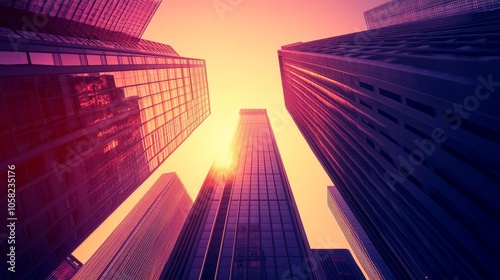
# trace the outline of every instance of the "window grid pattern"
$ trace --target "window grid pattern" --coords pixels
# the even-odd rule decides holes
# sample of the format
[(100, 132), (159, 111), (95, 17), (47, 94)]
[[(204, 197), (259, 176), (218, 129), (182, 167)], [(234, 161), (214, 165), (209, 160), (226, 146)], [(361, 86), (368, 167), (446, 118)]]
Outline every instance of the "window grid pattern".
[[(19, 262), (20, 267), (32, 267), (34, 275), (46, 275), (52, 259), (42, 257), (44, 252), (52, 254), (54, 259), (66, 256), (82, 241), (141, 183), (179, 146), (210, 113), (207, 82), (204, 61), (176, 58), (156, 69), (145, 66), (140, 70), (120, 70), (119, 66), (115, 66), (116, 71), (84, 73), (19, 76), (0, 76), (1, 97), (0, 103), (2, 118), (2, 158), (15, 161), (18, 181), (18, 216), (23, 221), (18, 228), (20, 233)], [(7, 174), (4, 168), (1, 174)], [(39, 263), (43, 259), (48, 263)], [(3, 190), (1, 196), (7, 195)]]
[[(312, 257), (284, 169), (265, 109), (242, 109), (240, 113), (240, 121), (231, 148), (234, 159), (233, 165), (228, 169), (218, 170), (217, 164), (213, 166), (202, 187), (188, 219), (174, 251), (165, 268), (161, 279), (279, 279), (301, 275), (315, 280), (316, 275), (303, 265), (306, 260)], [(220, 175), (218, 172), (226, 172), (226, 177), (213, 188)], [(203, 199), (210, 195), (210, 204)]]
[(268, 279), (279, 278), (293, 268), (290, 266), (300, 266), (304, 256), (299, 248), (300, 242), (292, 223), (292, 211), (287, 200), (286, 186), (282, 178), (282, 171), (277, 156), (266, 115), (255, 114), (244, 117), (244, 126), (241, 127), (243, 140), (232, 191), (223, 247), (219, 265), (219, 278), (224, 279), (230, 276), (237, 279)]
[(39, 52), (0, 51), (0, 64), (5, 65), (39, 65), (62, 66), (74, 66), (97, 65), (142, 65), (146, 64), (153, 65), (163, 64), (168, 65), (188, 64), (195, 65), (204, 65), (204, 60), (192, 59), (179, 58), (175, 56), (168, 57), (164, 56), (151, 56), (120, 52), (89, 50), (79, 53), (75, 49), (75, 53)]
[(54, 20), (63, 19), (73, 23), (71, 27), (76, 28), (78, 26), (76, 23), (88, 25), (100, 31), (99, 36), (106, 35), (106, 32), (118, 32), (133, 37), (139, 38), (142, 34), (150, 21), (154, 13), (161, 3), (161, 0), (114, 0), (110, 1), (106, 0), (75, 0), (69, 1), (52, 0), (48, 1), (0, 1), (0, 6), (12, 8), (35, 14), (49, 16), (54, 18)]
[[(487, 278), (499, 274), (492, 268), (498, 248), (493, 228), (498, 228), (497, 214), (500, 210), (492, 195), (498, 195), (500, 178), (495, 168), (498, 164), (498, 141), (494, 139), (499, 133), (498, 111), (491, 103), (498, 104), (498, 96), (493, 96), (463, 119), (465, 125), (455, 127), (446, 111), (474, 95), (480, 84), (478, 77), (497, 73), (493, 60), (476, 63), (483, 57), (500, 57), (498, 50), (492, 52), (487, 42), (482, 47), (484, 52), (459, 53), (458, 49), (484, 39), (495, 44), (495, 34), (500, 23), (498, 10), (474, 15), (443, 18), (435, 21), (385, 27), (375, 33), (368, 31), (282, 47), (279, 55), (286, 107), (345, 200), (397, 278), (437, 277), (442, 278)], [(428, 141), (435, 149), (432, 153), (419, 157), (422, 141)], [(444, 143), (432, 139), (436, 128), (445, 131), (446, 139)], [(448, 47), (450, 56), (446, 59), (453, 67), (443, 67), (442, 50)], [(396, 263), (394, 259), (402, 260), (406, 267)], [(359, 41), (361, 34), (371, 40)]]
[(395, 279), (394, 276), (363, 229), (361, 225), (347, 205), (337, 188), (333, 186), (328, 186), (328, 205), (357, 258), (367, 275), (369, 279)]
[[(181, 182), (175, 173), (168, 173), (161, 176), (138, 203), (78, 272), (75, 276), (76, 279), (106, 279), (113, 278), (117, 279), (130, 278), (138, 278), (157, 279), (160, 275), (162, 266), (168, 259), (192, 205), (192, 201)], [(148, 261), (144, 261), (147, 257)]]
[(454, 15), (463, 14), (474, 13), (493, 10), (500, 8), (500, 3), (495, 0), (393, 0), (369, 10), (364, 13), (366, 23), (368, 29), (379, 28), (392, 25), (427, 20)]
[(72, 255), (71, 255), (57, 267), (46, 280), (68, 279), (71, 279), (78, 271), (82, 266), (82, 263), (78, 260)]

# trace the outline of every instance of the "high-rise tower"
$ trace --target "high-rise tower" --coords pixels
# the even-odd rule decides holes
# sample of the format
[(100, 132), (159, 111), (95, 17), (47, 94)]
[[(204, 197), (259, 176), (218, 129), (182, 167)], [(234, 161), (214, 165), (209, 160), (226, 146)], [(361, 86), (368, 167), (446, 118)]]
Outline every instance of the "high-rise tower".
[(158, 279), (165, 263), (168, 259), (192, 205), (192, 201), (180, 180), (175, 173), (168, 173), (162, 175), (119, 225), (77, 273), (74, 279)]
[[(0, 130), (1, 158), (0, 174), (7, 178), (7, 165), (15, 167), (16, 194), (12, 217), (16, 217), (15, 274), (6, 270), (10, 265), (4, 262), (0, 265), (2, 279), (43, 279), (60, 263), (178, 147), (210, 113), (205, 65), (204, 60), (181, 57), (168, 45), (144, 40), (139, 38), (160, 1), (101, 1), (82, 0), (78, 1), (0, 1)], [(5, 255), (12, 251), (7, 241), (4, 227), (2, 231), (1, 254)], [(7, 187), (0, 191), (0, 207), (7, 209)]]
[(398, 24), (415, 22), (455, 15), (464, 14), (469, 14), (498, 9), (500, 8), (500, 1), (496, 0), (390, 0), (388, 2), (364, 12), (366, 24), (368, 29), (378, 28)]
[(163, 272), (161, 279), (290, 279), (299, 275), (315, 279), (315, 271), (309, 263), (313, 259), (275, 140), (266, 111), (258, 109), (245, 109), (240, 111), (240, 121), (229, 154), (221, 153), (210, 170), (193, 205), (183, 229)]
[(454, 16), (393, 26), (309, 42), (284, 46), (278, 51), (286, 106), (298, 127), (351, 210), (397, 279), (482, 279), (495, 278), (499, 273), (500, 241), (497, 236), (500, 229), (500, 184), (500, 114), (498, 108), (500, 101), (500, 81), (498, 37), (500, 26), (500, 10)]
[(330, 209), (354, 253), (359, 261), (361, 266), (369, 279), (377, 279), (394, 280), (395, 278), (386, 264), (354, 215), (340, 194), (336, 187), (332, 186), (328, 186), (328, 205)]

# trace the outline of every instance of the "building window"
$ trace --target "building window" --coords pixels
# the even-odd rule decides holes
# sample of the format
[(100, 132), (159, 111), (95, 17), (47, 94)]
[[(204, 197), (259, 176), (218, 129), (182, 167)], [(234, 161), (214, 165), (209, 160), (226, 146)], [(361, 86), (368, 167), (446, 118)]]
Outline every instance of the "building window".
[(52, 53), (37, 53), (31, 52), (33, 53), (30, 53), (31, 64), (36, 65), (55, 65)]
[(127, 56), (122, 56), (118, 57), (120, 64), (125, 65), (132, 64), (131, 62), (131, 58)]
[(401, 102), (401, 96), (397, 94), (387, 90), (381, 88), (380, 87), (379, 92), (381, 95), (396, 101), (399, 102)]
[(372, 109), (372, 106), (367, 103), (364, 101), (360, 99), (359, 102), (361, 104), (370, 109)]
[(395, 123), (398, 123), (398, 119), (392, 115), (388, 113), (381, 109), (378, 109), (378, 113), (383, 116)]
[(394, 165), (394, 163), (392, 157), (384, 151), (382, 150), (380, 150), (380, 153), (384, 159), (385, 159), (390, 163), (393, 165)]
[(99, 55), (87, 55), (87, 59), (88, 65), (102, 65), (101, 56)]
[(398, 146), (399, 146), (399, 145), (395, 139), (390, 136), (386, 133), (382, 131), (379, 131), (381, 134), (393, 143)]
[(134, 64), (139, 64), (137, 65), (144, 64), (145, 64), (145, 60), (144, 57), (133, 57)]
[(405, 125), (404, 125), (407, 130), (410, 131), (418, 136), (422, 138), (431, 138), (428, 135), (416, 128), (410, 125), (405, 123)]
[(500, 137), (500, 131), (490, 128), (474, 122), (470, 121), (466, 119), (463, 119), (462, 122), (461, 128), (480, 137), (493, 142), (497, 142)]
[(373, 92), (374, 90), (374, 86), (363, 82), (359, 82), (360, 87), (361, 87), (368, 90)]
[(369, 126), (370, 128), (375, 129), (375, 127), (372, 123), (368, 121), (363, 118), (361, 118), (361, 121)]
[(435, 110), (434, 108), (419, 102), (411, 99), (410, 98), (406, 98), (406, 104), (410, 107), (420, 111), (424, 113), (434, 117), (435, 115)]
[(60, 54), (63, 66), (76, 66), (81, 65), (80, 56), (77, 54)]
[(118, 58), (119, 57), (115, 56), (108, 55), (107, 57), (106, 55), (107, 64), (110, 65), (117, 65), (119, 64), (118, 59)]
[(27, 64), (28, 64), (28, 62), (27, 57), (25, 52), (14, 52), (0, 51), (0, 64), (5, 65)]

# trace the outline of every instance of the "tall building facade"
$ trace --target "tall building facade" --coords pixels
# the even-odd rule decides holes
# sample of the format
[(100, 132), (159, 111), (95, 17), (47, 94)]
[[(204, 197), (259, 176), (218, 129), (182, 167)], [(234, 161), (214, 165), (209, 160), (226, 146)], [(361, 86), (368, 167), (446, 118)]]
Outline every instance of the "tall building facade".
[(160, 279), (293, 279), (299, 275), (308, 279), (316, 279), (314, 270), (309, 263), (313, 259), (275, 140), (266, 111), (261, 109), (242, 109), (240, 113), (240, 121), (230, 151), (233, 164), (224, 163), (220, 158), (227, 158), (221, 155), (211, 168), (203, 184)]
[[(313, 254), (315, 258), (316, 264), (324, 273), (323, 278), (321, 279), (330, 280), (366, 280), (348, 249), (312, 249)], [(385, 279), (383, 278), (368, 278), (371, 279)]]
[(328, 205), (348, 242), (366, 274), (369, 279), (388, 279), (386, 280), (396, 279), (386, 264), (354, 215), (336, 187), (332, 186), (328, 186)]
[(378, 28), (398, 24), (407, 23), (438, 18), (462, 14), (467, 14), (493, 10), (500, 8), (500, 1), (496, 0), (392, 0), (388, 2), (369, 10), (364, 13), (366, 24), (368, 29)]
[[(178, 147), (210, 113), (205, 64), (204, 60), (181, 57), (168, 45), (145, 40), (109, 29), (100, 39), (93, 25), (85, 23), (61, 24), (58, 18), (52, 16), (52, 9), (37, 15), (38, 10), (15, 8), (21, 1), (13, 3), (0, 2), (0, 13), (9, 14), (0, 21), (0, 121), (2, 176), (7, 177), (7, 165), (15, 165), (16, 195), (14, 216), (16, 220), (16, 273), (9, 273), (5, 262), (0, 265), (2, 279), (44, 278), (60, 263)], [(39, 4), (48, 9), (49, 2), (57, 6), (60, 1), (31, 1), (26, 7), (34, 7)], [(7, 210), (7, 187), (0, 191), (0, 206)], [(1, 254), (11, 251), (2, 228)], [(111, 1), (74, 1), (70, 3), (93, 3), (93, 9), (101, 4), (114, 5)], [(134, 17), (129, 17), (125, 26), (137, 24)], [(141, 6), (144, 1), (119, 1)]]
[(2, 14), (4, 20), (10, 21), (12, 19), (25, 17), (29, 20), (31, 17), (40, 23), (47, 21), (43, 26), (36, 26), (36, 22), (32, 22), (37, 29), (42, 29), (34, 32), (51, 33), (53, 29), (64, 30), (69, 33), (76, 32), (78, 37), (93, 37), (110, 41), (129, 41), (134, 42), (141, 37), (152, 17), (162, 1), (160, 0), (113, 0), (109, 1), (103, 0), (83, 0), (61, 1), (54, 0), (42, 1), (18, 1), (6, 0), (0, 2), (3, 9)]
[(305, 138), (351, 210), (397, 279), (485, 279), (500, 276), (499, 268), (500, 242), (496, 235), (499, 228), (500, 168), (500, 121), (498, 88), (500, 77), (499, 65), (500, 53), (496, 47), (497, 31), (500, 27), (500, 14), (497, 10), (464, 16), (456, 16), (404, 25), (398, 25), (304, 43), (288, 45), (278, 51), (286, 107)]
[(168, 259), (192, 205), (192, 201), (180, 180), (175, 173), (163, 174), (126, 217), (85, 264), (75, 275), (75, 279), (158, 279), (164, 266)]

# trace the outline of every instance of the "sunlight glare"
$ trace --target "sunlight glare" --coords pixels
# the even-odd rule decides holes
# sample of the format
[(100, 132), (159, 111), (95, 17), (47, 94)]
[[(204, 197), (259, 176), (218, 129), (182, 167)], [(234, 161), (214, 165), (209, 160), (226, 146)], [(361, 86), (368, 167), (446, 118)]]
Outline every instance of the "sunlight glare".
[(232, 165), (234, 160), (233, 158), (233, 154), (228, 148), (220, 150), (220, 151), (216, 159), (215, 164), (217, 168), (222, 169), (229, 169)]

